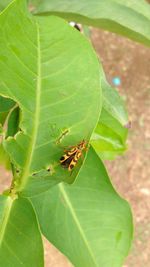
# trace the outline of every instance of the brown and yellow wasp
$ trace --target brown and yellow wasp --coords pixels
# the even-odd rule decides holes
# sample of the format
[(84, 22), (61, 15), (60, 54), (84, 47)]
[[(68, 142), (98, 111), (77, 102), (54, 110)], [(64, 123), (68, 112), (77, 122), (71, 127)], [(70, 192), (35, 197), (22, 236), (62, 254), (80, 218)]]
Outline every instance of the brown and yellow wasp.
[(68, 168), (68, 171), (71, 171), (75, 166), (80, 158), (81, 158), (83, 150), (87, 149), (86, 148), (87, 142), (84, 140), (83, 139), (80, 143), (75, 146), (71, 146), (70, 149), (64, 151), (65, 153), (60, 159), (60, 163), (64, 168)]

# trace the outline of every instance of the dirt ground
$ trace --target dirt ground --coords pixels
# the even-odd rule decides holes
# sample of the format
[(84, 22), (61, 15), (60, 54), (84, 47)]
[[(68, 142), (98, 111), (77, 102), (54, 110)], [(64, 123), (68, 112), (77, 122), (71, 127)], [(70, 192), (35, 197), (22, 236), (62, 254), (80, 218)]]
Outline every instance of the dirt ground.
[[(128, 200), (133, 210), (135, 229), (135, 234), (134, 243), (131, 252), (124, 265), (124, 267), (150, 267), (150, 183), (150, 166), (149, 162), (150, 156), (150, 76), (150, 49), (113, 34), (99, 30), (93, 30), (92, 38), (94, 46), (98, 53), (102, 62), (109, 82), (111, 83), (113, 77), (120, 77), (121, 81), (120, 92), (126, 101), (129, 114), (129, 118), (132, 122), (132, 126), (130, 130), (128, 144), (129, 148), (125, 155), (111, 162), (106, 162), (107, 168), (116, 189), (122, 196)], [(46, 262), (45, 267), (70, 267), (71, 265), (63, 255), (52, 246), (45, 241), (45, 258)], [(0, 168), (0, 175), (1, 191), (7, 183), (6, 181), (9, 175), (6, 171), (4, 176), (4, 171)]]

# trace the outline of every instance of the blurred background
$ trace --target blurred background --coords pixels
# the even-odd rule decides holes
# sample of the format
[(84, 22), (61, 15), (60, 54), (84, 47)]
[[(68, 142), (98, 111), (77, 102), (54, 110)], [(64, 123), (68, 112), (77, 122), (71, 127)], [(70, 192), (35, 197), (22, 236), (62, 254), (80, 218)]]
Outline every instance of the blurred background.
[[(150, 267), (150, 182), (150, 162), (149, 164), (150, 156), (150, 49), (124, 38), (108, 32), (94, 29), (92, 32), (92, 42), (99, 56), (106, 74), (107, 80), (114, 86), (113, 81), (116, 76), (119, 80), (120, 85), (117, 88), (124, 99), (126, 103), (131, 123), (131, 129), (129, 130), (128, 147), (128, 151), (122, 156), (113, 161), (106, 162), (107, 169), (112, 180), (113, 185), (121, 196), (128, 200), (132, 208), (135, 228), (134, 241), (131, 251), (123, 267)], [(45, 258), (46, 262), (45, 267), (70, 267), (71, 265), (63, 255), (47, 242), (45, 240)], [(10, 174), (1, 167), (0, 170), (0, 193), (7, 186)]]

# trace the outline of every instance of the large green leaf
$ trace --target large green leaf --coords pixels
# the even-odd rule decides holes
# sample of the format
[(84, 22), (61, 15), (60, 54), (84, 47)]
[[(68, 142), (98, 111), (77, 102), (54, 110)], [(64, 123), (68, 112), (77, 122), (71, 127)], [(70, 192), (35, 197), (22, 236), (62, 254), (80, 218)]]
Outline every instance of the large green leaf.
[[(0, 38), (0, 94), (13, 100), (18, 104), (21, 111), (19, 130), (14, 137), (9, 137), (4, 142), (4, 146), (17, 170), (17, 190), (23, 192), (27, 195), (29, 191), (33, 190), (33, 184), (38, 182), (38, 193), (49, 188), (55, 182), (65, 180), (69, 182), (73, 181), (81, 165), (80, 163), (73, 175), (59, 165), (59, 158), (63, 155), (64, 146), (75, 145), (83, 139), (88, 141), (97, 123), (99, 116), (101, 107), (100, 75), (99, 63), (96, 55), (90, 43), (77, 31), (68, 25), (68, 23), (57, 17), (34, 17), (28, 13), (25, 0), (18, 0), (13, 2), (1, 13), (0, 20), (1, 33)], [(46, 174), (47, 185), (43, 188), (43, 172), (50, 168), (49, 176)], [(40, 182), (42, 187), (40, 192)]]
[(140, 42), (146, 45), (150, 46), (150, 5), (143, 0), (91, 0), (83, 0), (79, 1), (71, 0), (31, 0), (29, 1), (35, 5), (35, 12), (39, 14), (56, 14), (67, 19), (68, 20), (72, 20), (80, 23), (102, 28), (106, 30), (118, 33), (136, 41)]
[(128, 130), (127, 128), (129, 123), (128, 121), (128, 117), (126, 109), (123, 101), (121, 97), (116, 90), (117, 89), (112, 88), (107, 82), (105, 76), (104, 77), (101, 82), (102, 89), (103, 93), (103, 104), (102, 111), (100, 117), (99, 122), (92, 136), (91, 143), (96, 151), (101, 157), (109, 159), (113, 159), (114, 157), (123, 153), (126, 149), (126, 143)]
[(4, 196), (0, 196), (0, 267), (18, 267), (22, 266), (29, 267), (33, 266), (40, 267), (44, 267), (43, 258), (43, 249), (41, 236), (35, 214), (31, 204), (28, 200), (22, 199), (18, 199), (14, 200), (9, 197)]
[(111, 184), (103, 164), (93, 150), (91, 149), (88, 154), (85, 163), (74, 184), (72, 186), (62, 183), (45, 193), (31, 199), (36, 210), (41, 227), (43, 233), (49, 241), (53, 243), (56, 247), (64, 253), (76, 267), (121, 267), (125, 257), (128, 253), (131, 244), (132, 236), (132, 218), (129, 206), (115, 191)]

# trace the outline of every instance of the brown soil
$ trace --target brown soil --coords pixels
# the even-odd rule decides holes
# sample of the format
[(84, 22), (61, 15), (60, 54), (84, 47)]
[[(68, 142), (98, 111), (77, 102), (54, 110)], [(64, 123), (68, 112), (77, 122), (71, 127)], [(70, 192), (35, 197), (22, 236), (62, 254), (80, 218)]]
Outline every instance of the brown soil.
[[(119, 76), (121, 79), (122, 83), (119, 90), (126, 100), (129, 113), (129, 117), (132, 122), (132, 128), (130, 129), (129, 140), (129, 148), (127, 152), (124, 156), (118, 158), (114, 161), (110, 162), (106, 162), (107, 168), (117, 191), (125, 198), (129, 201), (133, 211), (135, 227), (135, 237), (132, 250), (124, 266), (125, 267), (150, 267), (150, 181), (150, 166), (149, 162), (150, 156), (150, 129), (149, 131), (150, 120), (150, 49), (121, 37), (119, 37), (114, 34), (98, 30), (94, 30), (92, 36), (93, 42), (103, 64), (108, 80), (111, 84), (112, 77)], [(45, 240), (45, 253), (46, 267), (71, 267), (71, 265), (64, 256)], [(4, 171), (3, 169), (0, 169), (0, 182), (1, 184), (0, 191), (5, 188), (8, 182), (9, 173)]]

